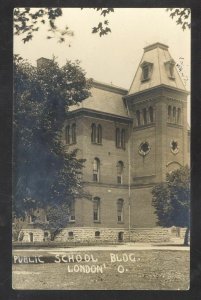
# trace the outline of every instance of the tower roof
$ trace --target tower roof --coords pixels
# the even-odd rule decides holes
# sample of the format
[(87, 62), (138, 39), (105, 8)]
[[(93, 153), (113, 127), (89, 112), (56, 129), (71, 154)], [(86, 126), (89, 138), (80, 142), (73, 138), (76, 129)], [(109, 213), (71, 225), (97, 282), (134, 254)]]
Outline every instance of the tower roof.
[(185, 87), (176, 68), (176, 64), (170, 54), (168, 50), (169, 47), (166, 45), (158, 42), (145, 47), (144, 48), (144, 52), (140, 63), (137, 70), (129, 91), (128, 95), (134, 94), (152, 88), (162, 85), (165, 85), (174, 88), (186, 91)]

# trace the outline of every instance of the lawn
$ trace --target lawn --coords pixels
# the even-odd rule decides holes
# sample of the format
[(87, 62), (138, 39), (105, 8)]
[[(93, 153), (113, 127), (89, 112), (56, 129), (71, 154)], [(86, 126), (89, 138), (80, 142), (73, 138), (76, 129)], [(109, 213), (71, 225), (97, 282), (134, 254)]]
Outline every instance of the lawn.
[[(22, 257), (31, 256), (33, 261), (39, 257), (40, 261), (46, 263), (26, 263), (27, 257), (24, 264), (13, 264), (13, 289), (34, 289), (77, 290), (164, 290), (185, 290), (189, 288), (189, 251), (159, 250), (126, 250), (118, 251), (104, 250), (85, 252), (59, 252), (55, 249), (50, 252), (29, 251), (21, 253), (17, 251), (17, 255)], [(16, 263), (18, 258), (15, 257)]]

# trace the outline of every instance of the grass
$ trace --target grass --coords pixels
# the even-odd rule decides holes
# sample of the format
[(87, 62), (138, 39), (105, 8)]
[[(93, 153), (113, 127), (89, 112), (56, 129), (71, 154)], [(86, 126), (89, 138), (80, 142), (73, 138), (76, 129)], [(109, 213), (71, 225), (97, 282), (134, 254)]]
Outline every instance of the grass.
[[(76, 262), (66, 263), (54, 263), (56, 250), (51, 252), (44, 252), (38, 253), (27, 251), (20, 254), (17, 251), (17, 255), (27, 256), (42, 255), (47, 258), (46, 264), (13, 264), (13, 289), (42, 289), (47, 290), (51, 289), (60, 290), (145, 290), (185, 290), (189, 288), (189, 251), (148, 250), (141, 250), (129, 251), (131, 250), (117, 251), (104, 250), (85, 252), (80, 252), (76, 251), (76, 254), (80, 254), (83, 258), (84, 253), (93, 255), (98, 261), (97, 263), (91, 261), (87, 262), (84, 259), (80, 263)], [(104, 265), (103, 273), (96, 273), (68, 272), (69, 265), (71, 269), (76, 265), (82, 265), (86, 266), (99, 265)], [(122, 258), (123, 252), (125, 258), (132, 254), (131, 259), (135, 256), (136, 261), (116, 262), (111, 262), (110, 253), (118, 254), (118, 259)], [(63, 252), (63, 254), (73, 254), (73, 251), (67, 253)], [(123, 273), (118, 272), (118, 267), (121, 272), (124, 269)]]

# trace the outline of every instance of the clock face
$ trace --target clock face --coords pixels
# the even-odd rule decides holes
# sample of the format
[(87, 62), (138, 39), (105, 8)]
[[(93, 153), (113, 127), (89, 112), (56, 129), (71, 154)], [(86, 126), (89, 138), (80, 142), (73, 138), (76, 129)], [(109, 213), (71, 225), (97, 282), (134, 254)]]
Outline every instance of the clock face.
[(179, 151), (178, 142), (176, 140), (172, 140), (170, 144), (170, 147), (171, 151), (173, 154), (177, 154)]
[(143, 156), (147, 155), (150, 151), (151, 149), (151, 148), (148, 142), (146, 141), (147, 142), (142, 142), (139, 147), (139, 154)]

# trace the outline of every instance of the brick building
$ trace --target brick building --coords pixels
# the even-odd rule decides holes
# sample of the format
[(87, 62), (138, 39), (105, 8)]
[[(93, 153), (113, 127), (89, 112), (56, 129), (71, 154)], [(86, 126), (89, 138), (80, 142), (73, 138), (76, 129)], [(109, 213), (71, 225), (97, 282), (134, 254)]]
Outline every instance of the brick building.
[(166, 173), (171, 171), (189, 162), (189, 147), (187, 121), (187, 98), (188, 94), (176, 69), (175, 63), (170, 54), (166, 45), (160, 43), (156, 43), (144, 48), (144, 52), (129, 90), (94, 81), (91, 91), (91, 96), (80, 104), (71, 108), (65, 126), (62, 138), (68, 151), (74, 148), (79, 148), (79, 157), (86, 159), (83, 177), (85, 188), (91, 195), (91, 199), (76, 199), (70, 209), (70, 218), (68, 226), (57, 236), (57, 240), (65, 241), (70, 240), (80, 241), (89, 240), (112, 240), (116, 241), (129, 240), (134, 241), (157, 240), (165, 240), (167, 236), (167, 230), (156, 227), (156, 216), (151, 203), (152, 199), (151, 190), (155, 184), (165, 180)]

